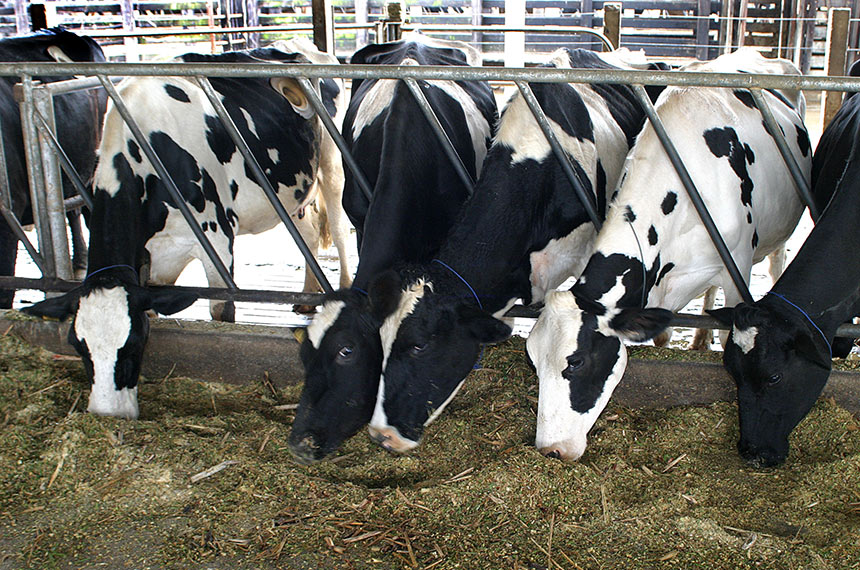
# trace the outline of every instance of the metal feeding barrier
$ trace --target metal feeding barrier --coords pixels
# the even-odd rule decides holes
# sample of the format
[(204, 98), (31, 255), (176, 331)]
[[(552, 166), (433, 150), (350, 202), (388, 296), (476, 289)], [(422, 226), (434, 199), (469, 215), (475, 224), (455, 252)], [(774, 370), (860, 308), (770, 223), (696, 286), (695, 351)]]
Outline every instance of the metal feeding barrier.
[[(745, 301), (753, 301), (750, 292), (681, 159), (645, 91), (644, 85), (731, 88), (749, 91), (794, 180), (800, 196), (815, 221), (818, 217), (808, 184), (787, 145), (761, 89), (819, 90), (848, 92), (860, 90), (860, 78), (729, 73), (541, 68), (495, 68), (432, 66), (352, 65), (173, 63), (0, 63), (0, 75), (21, 76), (21, 114), (39, 248), (29, 242), (19, 221), (12, 215), (11, 196), (0, 137), (0, 211), (44, 275), (40, 280), (0, 276), (0, 287), (66, 291), (79, 284), (72, 280), (64, 220), (67, 208), (93, 204), (91, 197), (57, 141), (53, 119), (52, 96), (74, 90), (98, 88), (105, 89), (185, 217), (227, 287), (223, 288), (173, 287), (210, 299), (295, 304), (319, 304), (324, 296), (318, 294), (239, 289), (191, 213), (173, 181), (137, 125), (109, 77), (142, 76), (176, 76), (193, 78), (206, 94), (280, 218), (292, 236), (323, 289), (331, 293), (332, 288), (249, 149), (207, 77), (296, 77), (313, 109), (337, 145), (363, 193), (369, 198), (373, 189), (325, 109), (312, 80), (327, 78), (403, 80), (435, 132), (452, 164), (468, 189), (475, 185), (420, 89), (420, 81), (441, 80), (510, 82), (518, 87), (596, 228), (600, 228), (600, 218), (592, 198), (582, 190), (575, 172), (528, 83), (598, 83), (631, 85), (734, 282)], [(673, 326), (723, 328), (714, 318), (678, 313), (672, 322)], [(82, 199), (63, 201), (60, 168), (70, 179)], [(37, 85), (34, 76), (85, 75), (89, 78)], [(842, 325), (838, 335), (860, 337), (860, 325)], [(534, 317), (537, 313), (529, 307), (514, 307), (508, 316)]]

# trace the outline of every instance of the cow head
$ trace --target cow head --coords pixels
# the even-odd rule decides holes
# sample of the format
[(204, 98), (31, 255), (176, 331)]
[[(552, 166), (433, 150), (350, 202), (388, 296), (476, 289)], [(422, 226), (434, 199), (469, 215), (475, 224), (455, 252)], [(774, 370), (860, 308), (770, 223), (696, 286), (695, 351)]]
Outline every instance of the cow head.
[(790, 433), (809, 411), (820, 394), (830, 373), (831, 363), (830, 350), (824, 337), (794, 308), (777, 305), (768, 296), (752, 305), (743, 303), (734, 308), (718, 309), (709, 313), (732, 328), (723, 356), (724, 365), (737, 385), (740, 436), (738, 450), (742, 458), (752, 465), (759, 467), (773, 466), (784, 462), (788, 454)]
[[(401, 289), (399, 277), (390, 274), (388, 279), (397, 279), (396, 309), (385, 319), (380, 331), (383, 353), (382, 372), (376, 402), (369, 428), (371, 437), (389, 451), (404, 452), (417, 446), (424, 428), (436, 418), (455, 395), (478, 358), (482, 344), (498, 342), (508, 337), (511, 331), (509, 326), (476, 307), (474, 297), (469, 293), (462, 297), (433, 293), (433, 284), (420, 278)], [(391, 290), (393, 282), (377, 283)]]
[(380, 323), (393, 308), (391, 294), (386, 294), (378, 287), (373, 287), (370, 296), (353, 289), (339, 291), (327, 296), (321, 309), (308, 329), (300, 353), (305, 372), (305, 381), (289, 442), (291, 452), (302, 463), (312, 463), (323, 459), (331, 454), (346, 440), (367, 424), (372, 415), (383, 358), (379, 334)]
[(196, 300), (197, 294), (171, 291), (153, 291), (138, 285), (136, 276), (128, 265), (92, 273), (81, 286), (61, 296), (50, 298), (23, 309), (28, 314), (64, 320), (72, 314), (73, 318), (68, 334), (68, 340), (82, 359), (86, 373), (92, 387), (87, 410), (94, 414), (134, 419), (138, 418), (137, 385), (143, 354), (149, 331), (149, 322), (146, 311), (151, 310), (164, 314), (172, 314), (186, 308)]
[(587, 434), (608, 402), (626, 368), (627, 354), (623, 339), (642, 341), (657, 335), (667, 326), (671, 313), (662, 309), (627, 309), (615, 312), (613, 317), (592, 311), (595, 307), (583, 310), (571, 292), (557, 291), (548, 295), (542, 312), (527, 340), (527, 352), (535, 367), (539, 380), (539, 397), (535, 446), (545, 455), (568, 461), (575, 461), (581, 457), (587, 445)]

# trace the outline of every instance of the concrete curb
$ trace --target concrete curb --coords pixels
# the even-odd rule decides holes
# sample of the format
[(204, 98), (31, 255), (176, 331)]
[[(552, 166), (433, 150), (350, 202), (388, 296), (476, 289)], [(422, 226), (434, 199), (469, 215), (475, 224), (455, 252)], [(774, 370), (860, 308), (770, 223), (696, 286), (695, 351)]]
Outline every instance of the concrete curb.
[[(152, 319), (150, 336), (143, 365), (143, 374), (150, 378), (160, 378), (169, 374), (213, 381), (241, 384), (261, 381), (267, 375), (275, 385), (289, 385), (303, 382), (303, 372), (298, 353), (299, 345), (289, 328), (254, 325), (239, 325), (199, 321), (181, 321), (174, 319)], [(641, 408), (661, 408), (683, 405), (702, 405), (735, 399), (735, 386), (729, 375), (720, 364), (648, 360), (631, 358), (625, 376), (613, 395), (613, 403), (623, 406)], [(0, 312), (0, 334), (15, 334), (26, 341), (58, 354), (76, 355), (67, 341), (68, 323), (44, 321), (9, 312), (5, 316)], [(860, 415), (860, 372), (833, 371), (823, 394), (855, 414)]]

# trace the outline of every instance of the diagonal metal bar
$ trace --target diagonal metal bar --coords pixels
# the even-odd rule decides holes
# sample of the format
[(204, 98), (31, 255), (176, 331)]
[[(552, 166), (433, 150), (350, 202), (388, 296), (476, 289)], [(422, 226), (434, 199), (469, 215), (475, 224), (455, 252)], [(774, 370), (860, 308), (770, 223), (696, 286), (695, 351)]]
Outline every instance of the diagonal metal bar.
[(518, 80), (516, 84), (545, 136), (549, 144), (587, 213), (597, 231), (602, 228), (602, 217), (597, 213), (595, 198), (585, 190), (591, 185), (585, 185), (580, 179), (559, 141), (529, 84)]
[(83, 200), (85, 205), (91, 210), (93, 209), (93, 200), (92, 196), (81, 180), (76, 170), (54, 134), (51, 130), (41, 113), (35, 110), (34, 115), (39, 133), (44, 136), (51, 146), (59, 160), (63, 171), (75, 187), (76, 191)]
[(264, 173), (258, 162), (251, 152), (247, 144), (208, 79), (202, 76), (198, 76), (194, 78), (204, 92), (242, 155), (246, 164), (250, 167), (255, 179), (262, 189), (279, 217), (286, 227), (318, 282), (326, 293), (330, 293), (334, 291), (323, 272), (314, 255), (307, 246), (298, 229), (278, 197), (271, 183)]
[(409, 89), (438, 139), (443, 149), (457, 173), (468, 190), (469, 195), (473, 194), (475, 185), (475, 181), (469, 173), (457, 152), (453, 144), (426, 97), (416, 79), (408, 78), (403, 80)]
[(348, 168), (349, 168), (366, 199), (370, 202), (372, 194), (372, 188), (363, 172), (352, 154), (345, 140), (325, 108), (324, 105), (309, 79), (304, 77), (297, 77), (297, 81), (314, 110), (338, 147)]
[(784, 161), (790, 172), (801, 199), (809, 209), (812, 220), (816, 223), (821, 213), (816, 206), (807, 180), (799, 166), (786, 141), (785, 136), (776, 120), (766, 99), (762, 96), (761, 89), (753, 88), (750, 92), (757, 107), (762, 115), (765, 126), (768, 132), (773, 139)]
[(40, 271), (43, 276), (46, 275), (46, 264), (44, 259), (29, 239), (20, 223), (10, 209), (0, 201), (0, 212), (18, 239), (23, 243), (25, 248)]
[(670, 138), (665, 128), (644, 88), (640, 83), (632, 85), (635, 94), (652, 125), (657, 136), (676, 171), (687, 193), (718, 252), (735, 286), (745, 302), (752, 303), (753, 299), (749, 291), (748, 287), (719, 231), (677, 150)]
[(229, 271), (215, 250), (207, 236), (203, 232), (200, 226), (166, 168), (145, 137), (112, 83), (106, 76), (98, 75), (100, 81), (138, 143), (155, 169), (159, 177), (171, 196), (200, 244), (222, 278), (229, 288), (234, 290), (238, 289)]

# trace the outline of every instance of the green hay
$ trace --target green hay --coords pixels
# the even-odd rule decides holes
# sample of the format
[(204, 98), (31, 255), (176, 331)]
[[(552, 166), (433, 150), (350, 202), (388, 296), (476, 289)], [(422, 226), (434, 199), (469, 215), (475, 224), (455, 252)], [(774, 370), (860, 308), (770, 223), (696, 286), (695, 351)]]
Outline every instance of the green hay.
[[(438, 569), (561, 568), (860, 568), (860, 425), (849, 413), (827, 401), (820, 401), (792, 436), (792, 453), (783, 468), (751, 470), (736, 455), (737, 422), (734, 404), (646, 411), (610, 405), (591, 433), (589, 449), (579, 463), (567, 464), (543, 458), (532, 446), (537, 393), (536, 379), (524, 362), (521, 338), (494, 347), (443, 416), (428, 429), (421, 447), (409, 456), (392, 456), (371, 443), (363, 433), (348, 441), (335, 460), (306, 468), (291, 461), (287, 444), (293, 413), (273, 406), (298, 400), (298, 387), (275, 394), (265, 385), (231, 386), (170, 377), (149, 379), (140, 386), (141, 420), (133, 422), (85, 415), (87, 387), (78, 362), (55, 361), (50, 355), (9, 336), (0, 338), (0, 568), (84, 568), (103, 563), (112, 568), (434, 568)], [(226, 460), (239, 462), (193, 484), (191, 476)]]

